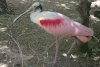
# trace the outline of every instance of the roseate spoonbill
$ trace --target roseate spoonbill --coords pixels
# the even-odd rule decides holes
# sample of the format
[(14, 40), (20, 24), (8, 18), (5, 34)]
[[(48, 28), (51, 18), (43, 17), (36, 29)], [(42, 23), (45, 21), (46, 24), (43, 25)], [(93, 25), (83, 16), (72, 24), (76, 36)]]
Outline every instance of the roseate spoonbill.
[[(15, 18), (14, 22), (20, 17), (26, 13), (33, 9), (35, 11), (31, 13), (30, 17), (32, 22), (36, 23), (38, 25), (42, 28), (48, 33), (52, 35), (56, 38), (56, 50), (54, 62), (55, 64), (56, 60), (58, 51), (59, 43), (58, 44), (59, 40), (59, 37), (62, 36), (66, 36), (78, 39), (82, 42), (88, 42), (91, 38), (93, 35), (93, 31), (89, 28), (73, 20), (62, 14), (57, 12), (43, 11), (42, 12), (42, 7), (40, 3), (39, 2), (35, 2), (30, 8), (23, 13), (18, 16), (19, 17)], [(75, 45), (75, 40), (72, 45), (67, 54), (69, 54), (74, 45)]]

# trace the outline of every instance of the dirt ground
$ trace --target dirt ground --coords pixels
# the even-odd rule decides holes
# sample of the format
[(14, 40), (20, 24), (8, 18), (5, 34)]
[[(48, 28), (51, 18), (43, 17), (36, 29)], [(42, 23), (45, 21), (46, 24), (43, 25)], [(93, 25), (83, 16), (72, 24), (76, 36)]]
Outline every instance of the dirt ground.
[[(65, 54), (69, 48), (72, 41), (71, 39), (62, 38), (60, 42), (59, 56), (58, 56), (56, 65), (52, 65), (51, 61), (52, 62), (53, 61), (55, 52), (55, 46), (53, 45), (55, 40), (56, 39), (52, 36), (48, 34), (42, 29), (40, 28), (35, 24), (30, 21), (30, 16), (29, 18), (30, 13), (28, 13), (19, 19), (17, 22), (13, 23), (14, 18), (15, 18), (20, 14), (22, 13), (29, 8), (32, 3), (33, 3), (32, 0), (7, 0), (7, 2), (9, 10), (12, 10), (12, 14), (1, 14), (0, 17), (0, 67), (68, 67), (68, 65), (70, 65), (69, 67), (99, 67), (100, 65), (98, 65), (92, 61), (90, 63), (89, 60), (82, 60), (82, 61), (74, 59), (75, 60), (71, 59), (70, 62), (67, 62), (66, 59)], [(59, 12), (77, 21), (80, 21), (79, 15), (76, 10), (76, 5), (78, 4), (77, 0), (40, 0), (40, 1), (43, 6), (44, 10), (51, 11)], [(77, 50), (76, 47), (74, 50)], [(73, 51), (74, 54), (75, 51)]]

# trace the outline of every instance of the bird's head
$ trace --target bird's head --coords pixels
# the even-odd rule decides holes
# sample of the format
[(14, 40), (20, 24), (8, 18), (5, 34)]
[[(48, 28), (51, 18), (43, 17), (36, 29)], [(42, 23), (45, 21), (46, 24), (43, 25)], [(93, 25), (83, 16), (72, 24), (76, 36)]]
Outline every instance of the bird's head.
[(25, 12), (21, 14), (17, 17), (14, 19), (13, 23), (14, 23), (22, 16), (27, 13), (32, 11), (33, 12), (37, 10), (42, 11), (43, 10), (41, 4), (39, 2), (35, 1), (34, 2)]
[(33, 10), (41, 10), (42, 12), (43, 8), (42, 10), (42, 5), (38, 2), (34, 2), (32, 6)]

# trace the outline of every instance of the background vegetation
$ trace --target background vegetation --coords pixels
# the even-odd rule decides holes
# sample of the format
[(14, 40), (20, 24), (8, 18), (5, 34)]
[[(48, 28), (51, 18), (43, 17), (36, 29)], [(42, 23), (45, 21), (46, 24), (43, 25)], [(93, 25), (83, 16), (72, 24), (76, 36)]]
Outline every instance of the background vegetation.
[[(92, 39), (89, 43), (89, 48), (93, 49), (92, 50), (92, 58), (88, 57), (86, 53), (80, 53), (77, 48), (79, 46), (77, 45), (74, 50), (73, 48), (73, 52), (72, 54), (73, 58), (69, 60), (71, 61), (67, 63), (65, 54), (70, 47), (70, 45), (72, 42), (72, 40), (67, 38), (62, 38), (60, 42), (59, 56), (58, 57), (57, 64), (53, 66), (52, 65), (51, 63), (54, 57), (55, 51), (55, 46), (53, 45), (55, 40), (51, 35), (47, 34), (44, 30), (40, 28), (35, 24), (30, 21), (30, 16), (29, 18), (30, 13), (29, 13), (21, 18), (15, 23), (13, 23), (14, 18), (18, 16), (18, 15), (22, 13), (29, 8), (32, 3), (33, 3), (32, 0), (7, 0), (8, 8), (8, 13), (2, 12), (2, 9), (0, 9), (1, 10), (0, 17), (0, 67), (37, 67), (68, 67), (66, 66), (73, 67), (98, 67), (100, 66), (99, 62), (100, 58), (100, 41), (97, 41), (100, 40), (100, 21), (93, 21), (92, 19), (90, 25), (92, 29), (93, 27), (94, 33), (94, 34), (98, 39), (98, 40)], [(77, 10), (76, 9), (76, 5), (77, 5), (79, 1), (77, 0), (40, 0), (40, 1), (43, 6), (44, 10), (49, 11), (53, 11), (61, 13), (73, 19), (73, 20), (81, 22), (81, 19)]]

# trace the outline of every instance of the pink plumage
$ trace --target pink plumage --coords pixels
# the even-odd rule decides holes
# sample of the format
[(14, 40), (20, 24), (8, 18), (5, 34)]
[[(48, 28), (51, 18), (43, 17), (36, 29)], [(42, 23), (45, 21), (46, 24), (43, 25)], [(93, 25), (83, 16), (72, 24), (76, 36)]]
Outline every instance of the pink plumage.
[[(42, 11), (42, 7), (40, 3), (39, 2), (35, 2), (30, 8), (20, 15), (13, 21), (15, 21), (20, 17), (29, 11), (34, 8), (35, 10), (35, 12), (32, 12), (30, 16), (31, 21), (35, 23), (45, 30), (45, 31), (54, 36), (55, 36), (56, 39), (55, 44), (56, 42), (55, 46), (56, 44), (56, 50), (55, 54), (54, 63), (56, 63), (57, 53), (58, 55), (59, 41), (59, 37), (62, 36), (75, 37), (80, 40), (80, 41), (85, 43), (86, 42), (87, 42), (92, 38), (93, 34), (93, 30), (75, 21), (60, 13), (47, 11)], [(68, 50), (67, 54), (70, 55), (70, 53), (71, 49), (74, 47), (75, 43), (75, 40), (72, 44), (71, 48)]]
[(91, 39), (89, 37), (93, 36), (93, 31), (89, 28), (71, 19), (66, 16), (65, 16), (62, 14), (55, 12), (44, 11), (44, 12), (37, 13), (36, 11), (36, 13), (32, 13), (30, 16), (32, 21), (35, 23), (36, 23), (50, 34), (54, 35), (55, 36), (68, 36), (73, 37), (73, 36), (78, 38), (79, 40), (83, 42), (86, 42)]
[[(31, 13), (30, 17), (32, 22), (36, 23), (37, 24), (47, 32), (55, 37), (56, 39), (55, 44), (56, 42), (55, 46), (56, 44), (56, 50), (55, 57), (53, 63), (56, 63), (57, 53), (58, 55), (59, 41), (59, 37), (62, 36), (74, 37), (80, 40), (80, 41), (85, 43), (89, 41), (89, 39), (90, 41), (93, 35), (93, 30), (75, 21), (64, 15), (60, 13), (47, 11), (42, 11), (42, 7), (40, 3), (38, 2), (37, 2), (33, 5), (38, 7), (35, 12)], [(75, 40), (72, 44), (71, 48), (68, 50), (67, 54), (70, 56), (71, 49), (74, 47), (75, 43)]]
[(45, 20), (44, 18), (44, 20), (40, 20), (41, 25), (44, 26), (56, 26), (62, 23), (63, 20), (61, 19), (55, 18), (57, 19), (49, 19)]

